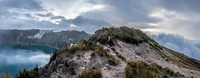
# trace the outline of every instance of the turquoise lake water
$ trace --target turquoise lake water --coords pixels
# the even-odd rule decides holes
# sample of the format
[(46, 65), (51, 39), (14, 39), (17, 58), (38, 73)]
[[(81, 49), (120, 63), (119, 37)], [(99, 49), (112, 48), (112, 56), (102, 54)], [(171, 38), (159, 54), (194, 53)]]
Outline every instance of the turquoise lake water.
[(24, 69), (25, 68), (29, 70), (35, 68), (37, 64), (39, 68), (40, 67), (41, 67), (48, 63), (49, 61), (50, 56), (53, 51), (55, 51), (56, 48), (48, 47), (49, 46), (33, 45), (21, 45), (5, 44), (0, 44), (0, 76), (3, 73), (10, 72), (10, 73), (12, 77), (13, 78), (17, 73), (18, 75), (19, 71), (23, 71)]

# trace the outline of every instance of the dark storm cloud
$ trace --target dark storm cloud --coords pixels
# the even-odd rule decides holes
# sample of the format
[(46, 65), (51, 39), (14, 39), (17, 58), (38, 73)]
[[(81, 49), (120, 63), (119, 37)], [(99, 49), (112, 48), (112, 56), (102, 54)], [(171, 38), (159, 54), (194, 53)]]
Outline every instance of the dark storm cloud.
[(32, 15), (27, 13), (28, 14), (24, 14), (25, 16), (29, 18), (33, 18)]
[(66, 18), (63, 16), (52, 16), (50, 17), (53, 21), (53, 19), (59, 19), (64, 20)]
[(200, 59), (200, 48), (197, 47), (200, 45), (200, 44), (198, 44), (200, 41), (190, 40), (183, 37), (184, 36), (170, 34), (166, 34), (162, 33), (163, 34), (155, 35), (151, 36), (151, 38), (152, 38), (159, 43), (159, 44), (164, 46), (175, 51), (182, 53), (188, 56), (193, 58)]
[[(33, 12), (45, 11), (45, 9), (41, 6), (41, 2), (39, 2), (35, 0), (3, 0), (1, 1), (0, 2), (0, 16), (1, 14), (0, 18), (3, 19), (18, 19), (17, 17), (21, 15), (21, 16), (25, 16), (29, 17), (32, 15), (28, 13)], [(24, 15), (23, 12), (26, 12)]]
[(200, 0), (158, 0), (159, 3), (162, 8), (163, 6), (163, 8), (175, 11), (186, 12), (186, 13), (191, 12), (198, 12), (199, 14), (200, 10), (199, 7), (200, 7), (199, 3), (200, 5)]
[[(106, 0), (96, 1), (96, 2), (92, 0), (87, 1), (94, 4), (102, 4), (106, 5), (110, 8), (109, 10), (111, 9), (111, 11), (100, 11), (101, 12), (105, 12), (102, 14), (108, 14), (108, 16), (111, 12), (111, 18), (117, 17), (125, 21), (129, 22), (142, 23), (140, 24), (153, 22), (159, 22), (160, 20), (156, 18), (149, 17), (148, 14), (152, 11), (150, 10), (154, 7), (153, 4), (155, 4), (154, 1), (149, 2), (151, 1), (141, 0), (143, 1), (139, 0)], [(86, 14), (89, 18), (90, 15), (101, 14), (103, 13), (98, 13), (92, 12), (88, 14), (86, 12), (85, 16)], [(149, 6), (149, 4), (151, 5), (152, 3), (152, 6)], [(113, 18), (112, 20), (114, 20)]]
[(35, 0), (2, 0), (4, 1), (0, 1), (0, 5), (1, 9), (8, 9), (12, 8), (17, 9), (22, 9), (34, 11), (39, 11), (44, 10), (42, 6), (41, 7), (41, 3)]
[(77, 17), (71, 21), (72, 24), (79, 25), (93, 25), (97, 27), (102, 26), (100, 27), (107, 26), (112, 26), (110, 24), (102, 20), (98, 20), (94, 19), (83, 18), (82, 16), (79, 16)]
[(60, 20), (62, 21), (58, 22), (60, 26), (69, 26), (73, 24), (74, 25), (78, 27), (71, 27), (68, 29), (72, 29), (82, 31), (86, 31), (87, 33), (91, 33), (91, 34), (95, 32), (97, 30), (103, 27), (111, 27), (112, 25), (103, 20), (93, 19), (85, 18), (81, 16), (79, 16), (74, 19), (65, 20), (67, 19), (64, 20)]
[(48, 14), (34, 14), (37, 16), (44, 17), (48, 17), (52, 20), (57, 19), (65, 20), (65, 17), (63, 16), (56, 16), (51, 13), (46, 13)]
[[(74, 29), (76, 30), (85, 31), (90, 33), (94, 33), (94, 31), (105, 26), (105, 27), (110, 26), (111, 26), (110, 24), (102, 20), (90, 19), (79, 16), (77, 18), (71, 19), (67, 19), (63, 16), (57, 15), (52, 14), (51, 12), (47, 12), (39, 1), (35, 0), (2, 0), (4, 1), (0, 1), (0, 19), (1, 29), (36, 29), (53, 30), (57, 30), (55, 31), (62, 30), (69, 30)], [(50, 20), (61, 20), (62, 21), (57, 21), (58, 24), (51, 23)], [(47, 18), (51, 19), (49, 20), (45, 20), (41, 19), (44, 17)], [(72, 27), (72, 25), (79, 26), (77, 27)], [(43, 20), (44, 21), (37, 21), (39, 20)]]
[(50, 17), (54, 15), (52, 13), (48, 13), (46, 14), (34, 14), (41, 17)]

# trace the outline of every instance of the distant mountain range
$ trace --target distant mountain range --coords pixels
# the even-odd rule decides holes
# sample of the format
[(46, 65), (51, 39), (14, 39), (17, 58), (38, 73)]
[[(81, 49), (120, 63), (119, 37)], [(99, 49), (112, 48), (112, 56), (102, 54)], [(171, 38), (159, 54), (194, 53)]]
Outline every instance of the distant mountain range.
[(126, 27), (121, 27), (119, 28), (105, 28), (97, 30), (88, 40), (84, 41), (79, 45), (75, 45), (69, 48), (64, 48), (61, 52), (55, 51), (51, 57), (49, 63), (44, 66), (45, 67), (40, 68), (36, 67), (30, 71), (25, 70), (19, 74), (16, 78), (200, 78), (200, 61), (195, 59), (190, 58), (182, 54), (169, 49), (160, 45), (140, 30)]
[(90, 36), (86, 32), (82, 31), (81, 32), (79, 31), (71, 30), (73, 31), (67, 30), (69, 31), (54, 32), (51, 30), (41, 30), (35, 29), (31, 29), (29, 30), (0, 30), (0, 43), (8, 43), (17, 44), (34, 45), (43, 45), (50, 46), (58, 48), (69, 47), (75, 44), (80, 44), (83, 40), (87, 40)]

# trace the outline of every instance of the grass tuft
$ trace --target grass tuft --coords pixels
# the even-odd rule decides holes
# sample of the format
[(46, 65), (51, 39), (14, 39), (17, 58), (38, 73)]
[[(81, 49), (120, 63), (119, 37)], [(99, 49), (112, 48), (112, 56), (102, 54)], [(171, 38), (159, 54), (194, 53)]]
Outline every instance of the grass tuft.
[(119, 53), (115, 55), (120, 58), (122, 60), (126, 62), (126, 58), (120, 54)]
[(48, 64), (49, 64), (56, 59), (57, 55), (59, 55), (61, 53), (57, 51), (57, 48), (53, 53), (50, 58), (50, 60)]
[(81, 74), (79, 74), (77, 78), (103, 78), (101, 70), (97, 70), (91, 69), (93, 70), (87, 71), (86, 69), (82, 71)]
[(128, 62), (127, 67), (126, 65), (125, 72), (126, 78), (156, 78), (161, 77), (161, 78), (176, 77), (181, 77), (183, 76), (179, 73), (176, 73), (171, 70), (168, 68), (164, 68), (164, 69), (160, 66), (155, 63), (153, 63), (149, 65), (142, 61), (138, 62)]
[(65, 59), (64, 64), (67, 68), (68, 67), (70, 66), (68, 61), (69, 60)]

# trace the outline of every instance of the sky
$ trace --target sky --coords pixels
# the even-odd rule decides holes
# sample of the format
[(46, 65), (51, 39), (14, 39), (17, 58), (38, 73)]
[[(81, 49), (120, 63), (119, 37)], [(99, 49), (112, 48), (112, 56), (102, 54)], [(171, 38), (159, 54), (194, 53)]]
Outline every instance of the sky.
[[(97, 30), (103, 27), (115, 27), (126, 26), (135, 28), (143, 30), (148, 32), (155, 40), (160, 41), (159, 43), (165, 46), (169, 46), (168, 48), (172, 49), (173, 47), (165, 43), (170, 43), (179, 47), (180, 50), (175, 51), (185, 51), (184, 54), (188, 54), (194, 52), (200, 54), (199, 45), (200, 35), (200, 11), (199, 7), (200, 1), (198, 0), (0, 0), (0, 29), (34, 29), (53, 30), (57, 31), (64, 30), (74, 30), (85, 31), (88, 33), (93, 34)], [(180, 38), (184, 41), (180, 43), (187, 43), (192, 45), (197, 50), (193, 51), (185, 50), (184, 49), (188, 47), (180, 47), (181, 46), (186, 46), (186, 44), (177, 44), (172, 40), (163, 40), (159, 37), (167, 38), (169, 37), (175, 40)], [(191, 57), (197, 58), (197, 56), (191, 55)]]

